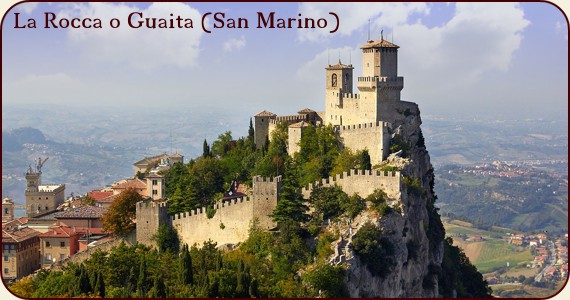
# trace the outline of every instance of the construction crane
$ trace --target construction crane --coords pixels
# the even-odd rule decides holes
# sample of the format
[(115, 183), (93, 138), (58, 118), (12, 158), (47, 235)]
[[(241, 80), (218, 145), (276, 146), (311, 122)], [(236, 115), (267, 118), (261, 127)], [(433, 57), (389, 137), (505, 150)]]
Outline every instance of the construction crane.
[(39, 173), (41, 173), (41, 169), (42, 167), (49, 158), (50, 157), (45, 158), (42, 162), (42, 158), (40, 157), (39, 156), (37, 165), (36, 167), (36, 171)]

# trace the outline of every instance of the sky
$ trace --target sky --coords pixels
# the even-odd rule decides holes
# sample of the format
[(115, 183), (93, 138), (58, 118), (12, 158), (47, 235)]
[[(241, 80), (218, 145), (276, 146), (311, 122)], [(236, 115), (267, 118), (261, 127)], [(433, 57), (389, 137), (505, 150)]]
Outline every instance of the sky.
[[(325, 68), (328, 63), (353, 63), (355, 78), (361, 74), (361, 46), (367, 41), (369, 29), (372, 40), (379, 39), (382, 31), (385, 39), (399, 45), (399, 75), (405, 77), (401, 99), (418, 103), (423, 114), (446, 117), (521, 118), (568, 118), (568, 26), (563, 14), (555, 7), (546, 3), (40, 3), (27, 3), (16, 6), (5, 15), (2, 32), (2, 105), (104, 106), (118, 108), (175, 110), (180, 107), (206, 106), (212, 109), (252, 115), (264, 109), (279, 114), (290, 114), (306, 107), (319, 111), (324, 110)], [(329, 12), (335, 12), (339, 18), (339, 30), (331, 34), (332, 24), (324, 29), (257, 29), (257, 12), (275, 12), (275, 17), (286, 18), (307, 17), (335, 22)], [(170, 14), (193, 20), (193, 28), (175, 29), (132, 29), (127, 26), (127, 16), (132, 12), (142, 12), (144, 17), (170, 18)], [(51, 11), (58, 17), (96, 17), (102, 20), (103, 29), (44, 28), (44, 14)], [(240, 17), (249, 19), (249, 28), (217, 29), (205, 34), (199, 22), (206, 12), (224, 12), (227, 19)], [(19, 13), (19, 25), (26, 24), (28, 18), (36, 19), (38, 28), (15, 28), (15, 13)], [(110, 18), (120, 19), (121, 27), (114, 29), (109, 27)], [(215, 21), (210, 17), (207, 24), (211, 27)]]

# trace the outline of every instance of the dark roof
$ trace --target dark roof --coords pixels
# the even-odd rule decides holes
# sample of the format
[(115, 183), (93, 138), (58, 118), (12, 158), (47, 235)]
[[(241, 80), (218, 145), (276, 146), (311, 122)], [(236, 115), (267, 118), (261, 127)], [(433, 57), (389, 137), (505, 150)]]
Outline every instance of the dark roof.
[(302, 114), (315, 113), (315, 111), (308, 108), (304, 108), (306, 109), (303, 109), (299, 111), (298, 110), (298, 114)]
[(63, 219), (96, 219), (101, 218), (104, 213), (106, 212), (106, 208), (92, 206), (88, 205), (86, 205), (76, 208), (69, 208), (68, 210), (58, 213), (55, 217), (58, 219), (62, 218)]
[(26, 227), (18, 229), (16, 227), (9, 230), (2, 229), (2, 243), (15, 243), (23, 241), (34, 237), (40, 235), (40, 232), (37, 231), (33, 229)]
[(254, 115), (257, 117), (272, 117), (276, 116), (276, 114), (269, 112), (265, 110), (262, 110), (264, 111), (257, 113), (259, 114)]
[(294, 128), (303, 128), (308, 126), (309, 124), (308, 122), (303, 121), (289, 125), (289, 127)]
[(365, 44), (361, 46), (361, 49), (374, 48), (399, 48), (399, 46), (382, 39), (383, 40), (374, 41), (370, 40)]
[(339, 60), (339, 63), (334, 65), (327, 65), (329, 66), (324, 69), (331, 70), (350, 69), (354, 69), (352, 65), (346, 65), (342, 64)]

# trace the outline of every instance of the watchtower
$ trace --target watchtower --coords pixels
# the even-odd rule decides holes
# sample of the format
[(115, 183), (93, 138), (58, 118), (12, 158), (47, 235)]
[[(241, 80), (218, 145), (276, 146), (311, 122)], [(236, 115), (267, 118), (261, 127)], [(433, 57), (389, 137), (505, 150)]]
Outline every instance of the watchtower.
[(7, 222), (9, 222), (15, 219), (14, 214), (14, 202), (9, 198), (7, 197), (2, 200), (2, 223)]
[(136, 241), (151, 246), (155, 246), (156, 244), (153, 238), (158, 232), (159, 226), (164, 224), (170, 226), (171, 222), (168, 213), (168, 202), (141, 201), (136, 204), (136, 218), (137, 222), (136, 227)]
[(255, 125), (254, 141), (257, 149), (261, 149), (265, 143), (266, 139), (270, 138), (269, 137), (270, 129), (270, 123), (275, 120), (276, 114), (264, 110), (254, 116), (254, 127)]

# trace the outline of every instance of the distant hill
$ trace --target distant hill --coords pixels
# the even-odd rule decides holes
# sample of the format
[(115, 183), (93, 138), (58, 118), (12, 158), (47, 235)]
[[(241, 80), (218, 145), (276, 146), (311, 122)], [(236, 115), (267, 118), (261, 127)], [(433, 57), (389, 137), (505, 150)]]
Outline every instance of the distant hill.
[(116, 147), (55, 142), (46, 138), (42, 131), (30, 127), (26, 127), (2, 132), (2, 197), (10, 196), (18, 203), (24, 203), (25, 178), (23, 173), (39, 157), (50, 157), (43, 169), (42, 182), (47, 183), (66, 183), (66, 197), (72, 192), (77, 193), (84, 193), (92, 189), (101, 188), (116, 181), (133, 175), (132, 163), (144, 156), (144, 151), (138, 148)]
[(19, 151), (23, 149), (23, 144), (46, 144), (47, 142), (46, 138), (43, 133), (39, 130), (34, 128), (27, 127), (15, 129), (7, 132), (2, 130), (2, 151), (9, 151), (7, 152)]
[(484, 228), (493, 225), (512, 228), (527, 232), (540, 232), (546, 230), (552, 233), (565, 234), (568, 229), (568, 191), (567, 178), (558, 174), (558, 169), (567, 170), (567, 163), (561, 162), (532, 167), (508, 167), (504, 165), (499, 168), (492, 166), (467, 167), (463, 166), (446, 166), (437, 169), (436, 190), (438, 197), (437, 204), (443, 216), (449, 216), (475, 223), (477, 227)]

